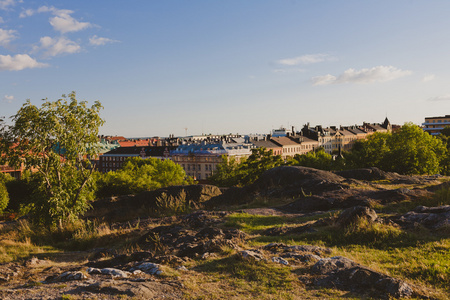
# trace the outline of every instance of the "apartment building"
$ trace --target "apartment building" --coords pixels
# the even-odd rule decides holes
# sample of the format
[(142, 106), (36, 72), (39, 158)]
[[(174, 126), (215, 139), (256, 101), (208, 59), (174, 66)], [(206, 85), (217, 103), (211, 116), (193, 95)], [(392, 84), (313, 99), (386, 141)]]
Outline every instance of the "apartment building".
[(446, 127), (450, 126), (450, 115), (444, 115), (446, 116), (434, 117), (427, 117), (425, 118), (425, 122), (421, 124), (425, 127), (422, 129), (432, 135), (437, 135)]

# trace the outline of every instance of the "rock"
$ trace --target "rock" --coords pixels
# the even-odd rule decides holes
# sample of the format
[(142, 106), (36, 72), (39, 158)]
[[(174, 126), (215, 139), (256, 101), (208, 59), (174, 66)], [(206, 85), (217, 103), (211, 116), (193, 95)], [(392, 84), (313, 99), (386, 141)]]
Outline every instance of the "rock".
[(183, 216), (182, 219), (182, 223), (191, 227), (196, 228), (200, 228), (202, 227), (216, 225), (224, 222), (224, 218), (227, 214), (227, 212), (213, 212), (205, 211), (201, 210), (203, 211), (199, 211)]
[(190, 185), (188, 186), (171, 186), (166, 188), (162, 188), (154, 191), (148, 191), (135, 195), (115, 196), (101, 199), (93, 202), (90, 210), (86, 212), (84, 216), (90, 218), (101, 218), (109, 220), (129, 220), (130, 218), (143, 216), (148, 214), (149, 211), (157, 209), (156, 203), (157, 199), (164, 193), (169, 196), (178, 197), (183, 190), (186, 196), (185, 201), (195, 208), (199, 208), (203, 203), (213, 197), (220, 195), (221, 191), (218, 187), (211, 185)]
[(309, 223), (308, 225), (304, 225), (295, 227), (286, 227), (288, 226), (280, 227), (276, 227), (270, 228), (266, 230), (261, 234), (271, 236), (292, 235), (299, 235), (305, 233), (315, 232), (317, 230), (313, 229)]
[(158, 299), (164, 297), (170, 299), (181, 299), (182, 295), (181, 291), (166, 283), (158, 282), (133, 282), (113, 280), (106, 280), (94, 283), (73, 292), (76, 294), (87, 290), (87, 291), (101, 295), (107, 295), (104, 299), (113, 299), (127, 297), (138, 299)]
[(114, 279), (115, 277), (122, 278), (127, 278), (131, 275), (130, 272), (124, 271), (118, 269), (112, 268), (104, 268), (100, 270), (102, 275), (103, 274), (106, 275), (111, 275)]
[(211, 209), (231, 205), (245, 204), (253, 201), (255, 195), (261, 195), (267, 197), (303, 197), (308, 193), (321, 192), (342, 189), (346, 179), (331, 172), (298, 166), (279, 166), (266, 171), (251, 185), (241, 188), (232, 187), (224, 191), (222, 195), (215, 197), (204, 203), (206, 207)]
[(279, 257), (272, 257), (272, 260), (273, 262), (285, 265), (289, 265), (289, 262), (283, 258)]
[(402, 281), (372, 270), (360, 265), (345, 257), (338, 256), (329, 258), (323, 258), (316, 263), (311, 269), (313, 274), (320, 275), (314, 279), (313, 284), (317, 286), (331, 288), (336, 288), (364, 294), (368, 293), (373, 296), (389, 299), (393, 297), (397, 298), (406, 297), (410, 297), (414, 295), (413, 289), (406, 283)]
[(377, 180), (388, 180), (395, 179), (400, 177), (399, 175), (395, 173), (385, 172), (375, 167), (372, 167), (368, 168), (363, 168), (359, 169), (347, 170), (335, 172), (334, 173), (345, 178), (350, 178), (358, 180), (372, 181)]
[(447, 206), (431, 207), (420, 206), (415, 209), (399, 217), (390, 218), (392, 221), (404, 227), (410, 228), (414, 228), (420, 225), (426, 228), (433, 230), (448, 230), (450, 227), (450, 205), (445, 205)]
[(321, 258), (320, 256), (313, 254), (308, 253), (306, 254), (301, 254), (294, 252), (283, 253), (282, 256), (284, 258), (291, 258), (306, 263), (319, 261)]
[(345, 227), (351, 224), (356, 222), (359, 218), (364, 218), (371, 223), (372, 223), (377, 219), (377, 215), (375, 211), (373, 209), (363, 206), (354, 206), (356, 207), (349, 208), (343, 211), (338, 217), (336, 221), (340, 226)]
[(265, 260), (263, 254), (256, 250), (245, 250), (239, 252), (240, 257), (241, 257), (245, 260), (249, 260), (258, 261)]
[(45, 279), (45, 282), (61, 282), (79, 280), (83, 280), (88, 278), (85, 274), (79, 271), (68, 271), (56, 276), (50, 276)]
[(134, 267), (134, 269), (137, 269), (142, 271), (148, 274), (153, 275), (160, 275), (163, 273), (161, 269), (160, 270), (161, 266), (158, 264), (156, 264), (148, 262), (145, 262), (141, 264)]

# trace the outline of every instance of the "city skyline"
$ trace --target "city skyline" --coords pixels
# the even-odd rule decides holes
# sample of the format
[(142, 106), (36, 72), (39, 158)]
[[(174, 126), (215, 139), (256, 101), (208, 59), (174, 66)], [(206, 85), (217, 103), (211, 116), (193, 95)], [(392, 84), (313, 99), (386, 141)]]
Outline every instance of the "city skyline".
[(382, 122), (386, 116), (392, 123), (401, 125), (405, 122), (423, 123), (425, 117), (447, 115), (450, 111), (450, 62), (447, 58), (450, 48), (450, 21), (446, 14), (450, 8), (449, 1), (266, 1), (260, 0), (215, 2), (207, 1), (54, 1), (0, 0), (0, 116), (12, 116), (28, 98), (38, 106), (42, 97), (53, 101), (64, 95), (76, 90), (78, 99), (92, 103), (98, 99), (105, 108), (100, 114), (107, 122), (100, 130), (100, 134), (133, 137), (241, 133), (268, 133), (279, 126), (301, 128), (304, 124), (332, 126)]

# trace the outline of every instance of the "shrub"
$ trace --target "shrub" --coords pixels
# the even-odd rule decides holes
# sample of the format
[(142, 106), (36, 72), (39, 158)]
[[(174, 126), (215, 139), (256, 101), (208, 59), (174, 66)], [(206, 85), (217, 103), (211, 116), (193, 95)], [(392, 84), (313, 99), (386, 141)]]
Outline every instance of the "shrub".
[(0, 182), (0, 213), (3, 213), (4, 209), (5, 210), (8, 205), (9, 201), (9, 197), (5, 184), (4, 184)]

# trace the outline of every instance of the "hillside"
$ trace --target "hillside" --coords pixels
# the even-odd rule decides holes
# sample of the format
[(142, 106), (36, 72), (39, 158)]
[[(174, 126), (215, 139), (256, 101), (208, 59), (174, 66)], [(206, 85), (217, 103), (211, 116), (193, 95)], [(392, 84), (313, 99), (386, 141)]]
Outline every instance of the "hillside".
[(398, 298), (427, 299), (450, 299), (450, 178), (439, 176), (404, 176), (372, 168), (333, 173), (302, 167), (278, 167), (265, 172), (255, 183), (245, 187), (224, 189), (209, 185), (177, 186), (134, 195), (106, 198), (92, 203), (92, 209), (86, 213), (84, 223), (58, 232), (31, 227), (25, 219), (1, 222), (0, 261), (0, 299), (333, 299), (387, 299)]

